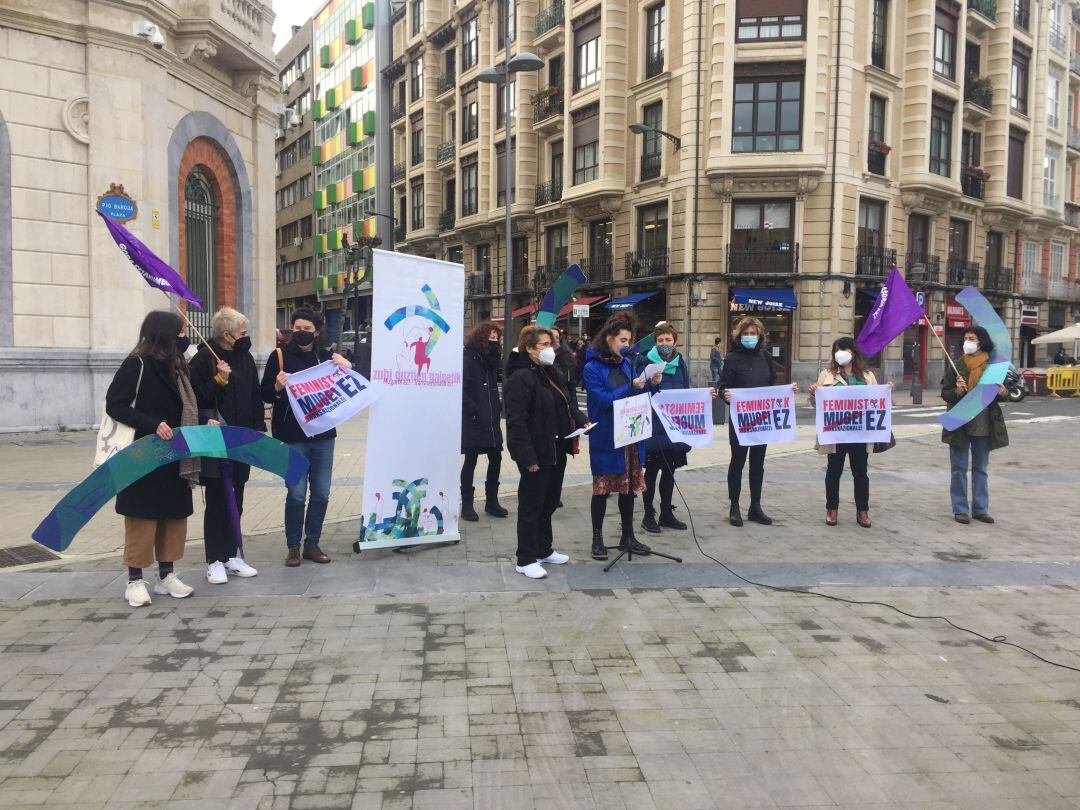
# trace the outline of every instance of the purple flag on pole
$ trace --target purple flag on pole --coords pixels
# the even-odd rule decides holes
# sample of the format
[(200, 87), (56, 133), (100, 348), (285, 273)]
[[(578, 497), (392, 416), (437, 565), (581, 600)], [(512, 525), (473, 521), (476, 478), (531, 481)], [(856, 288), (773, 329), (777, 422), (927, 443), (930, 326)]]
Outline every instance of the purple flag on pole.
[(185, 283), (178, 273), (155, 254), (125, 228), (98, 212), (121, 251), (126, 255), (149, 285), (168, 293), (173, 293), (201, 309), (204, 303)]
[(861, 351), (868, 357), (877, 354), (891, 341), (924, 315), (916, 297), (894, 265), (875, 305), (867, 317), (856, 342)]

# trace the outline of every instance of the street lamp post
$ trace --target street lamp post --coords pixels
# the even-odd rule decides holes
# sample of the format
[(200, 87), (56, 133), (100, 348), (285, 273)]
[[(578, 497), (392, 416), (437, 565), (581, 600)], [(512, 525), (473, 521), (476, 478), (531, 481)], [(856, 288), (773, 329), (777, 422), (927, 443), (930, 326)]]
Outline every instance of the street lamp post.
[[(541, 69), (546, 62), (532, 53), (519, 53), (511, 58), (510, 51), (509, 3), (515, 0), (504, 0), (503, 6), (504, 44), (504, 63), (500, 66), (487, 67), (479, 71), (477, 82), (501, 85), (504, 96), (504, 130), (505, 134), (504, 167), (505, 243), (504, 302), (504, 342), (508, 343), (511, 337), (512, 323), (512, 275), (511, 168), (511, 125), (510, 116), (511, 100), (510, 76), (520, 72), (533, 72)], [(509, 361), (510, 351), (504, 351), (504, 363)]]

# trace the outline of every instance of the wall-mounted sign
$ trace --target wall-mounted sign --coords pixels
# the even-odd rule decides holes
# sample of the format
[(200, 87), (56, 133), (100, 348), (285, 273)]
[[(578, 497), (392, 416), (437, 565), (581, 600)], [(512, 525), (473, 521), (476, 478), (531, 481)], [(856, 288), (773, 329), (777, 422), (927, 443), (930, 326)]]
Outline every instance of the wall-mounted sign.
[(155, 209), (152, 212), (152, 229), (160, 229), (160, 214), (159, 210)]
[(944, 333), (944, 326), (940, 324), (934, 324), (933, 327), (934, 334), (941, 337)]
[(946, 299), (946, 322), (949, 329), (963, 329), (971, 326), (971, 318), (964, 306), (951, 297)]
[(137, 216), (137, 206), (133, 198), (125, 192), (122, 184), (110, 184), (109, 190), (97, 198), (96, 210), (105, 216), (115, 221), (123, 222), (134, 220)]
[(1039, 310), (1038, 306), (1030, 306), (1024, 305), (1021, 309), (1021, 325), (1038, 326), (1039, 320)]
[(925, 311), (926, 307), (926, 298), (925, 293), (921, 291), (917, 291), (915, 294), (917, 303), (919, 307)]

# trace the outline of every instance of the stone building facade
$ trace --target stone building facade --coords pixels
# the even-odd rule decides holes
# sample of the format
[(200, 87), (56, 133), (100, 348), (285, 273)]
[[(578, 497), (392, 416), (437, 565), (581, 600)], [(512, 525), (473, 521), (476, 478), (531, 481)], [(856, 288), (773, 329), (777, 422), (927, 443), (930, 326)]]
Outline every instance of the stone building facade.
[[(393, 58), (382, 74), (393, 85), (394, 203), (402, 249), (465, 263), (468, 319), (502, 316), (505, 256), (510, 255), (514, 317), (523, 325), (554, 277), (573, 261), (581, 264), (590, 280), (577, 296), (593, 308), (582, 330), (589, 334), (613, 308), (632, 308), (644, 328), (663, 318), (679, 327), (696, 375), (705, 379), (710, 346), (744, 313), (761, 316), (782, 379), (812, 380), (837, 335), (856, 333), (894, 262), (923, 300), (935, 332), (953, 348), (966, 317), (951, 298), (969, 282), (985, 290), (1012, 331), (1019, 356), (1028, 366), (1044, 360), (1024, 340), (1080, 310), (1076, 242), (1080, 213), (1076, 200), (1078, 49), (1071, 8), (1061, 1), (868, 0), (843, 7), (823, 0), (663, 0), (631, 4), (623, 0), (409, 0), (394, 19)], [(945, 360), (937, 341), (927, 326), (912, 329), (874, 361), (890, 379), (936, 384)], [(506, 29), (507, 15), (512, 52), (533, 52), (546, 60), (542, 71), (516, 75), (509, 117), (494, 86), (476, 82), (481, 68), (502, 62)], [(505, 245), (501, 155), (507, 144), (506, 118), (514, 169), (512, 246)]]
[(274, 136), (278, 83), (271, 46), (273, 11), (255, 0), (227, 0), (211, 4), (164, 0), (129, 6), (95, 2), (7, 0), (0, 6), (0, 392), (0, 430), (92, 425), (98, 421), (106, 388), (119, 362), (136, 342), (139, 325), (147, 310), (174, 305), (146, 285), (117, 248), (94, 212), (100, 196), (121, 185), (138, 210), (125, 226), (179, 271), (207, 302), (207, 313), (189, 312), (196, 324), (207, 328), (213, 307), (232, 304), (251, 316), (255, 350), (265, 352), (272, 346), (274, 321)]

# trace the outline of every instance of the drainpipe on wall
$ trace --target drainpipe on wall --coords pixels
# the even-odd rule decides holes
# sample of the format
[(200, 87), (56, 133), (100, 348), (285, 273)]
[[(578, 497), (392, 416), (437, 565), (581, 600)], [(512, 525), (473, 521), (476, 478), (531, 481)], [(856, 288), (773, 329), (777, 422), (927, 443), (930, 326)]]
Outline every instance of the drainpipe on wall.
[[(686, 344), (688, 352), (692, 352), (694, 304), (694, 286), (697, 279), (698, 259), (700, 177), (700, 152), (702, 120), (702, 63), (704, 12), (704, 0), (698, 0), (698, 18), (697, 47), (695, 68), (696, 74), (696, 100), (694, 150), (693, 225), (692, 260), (691, 272), (687, 284), (687, 327)], [(693, 368), (689, 366), (688, 370), (693, 380)]]
[(392, 251), (395, 247), (394, 231), (399, 224), (396, 220), (396, 210), (393, 203), (392, 180), (393, 175), (392, 82), (382, 73), (392, 60), (392, 47), (393, 27), (390, 21), (392, 12), (390, 0), (376, 0), (374, 34), (375, 38), (376, 86), (376, 104), (375, 108), (376, 122), (376, 184), (375, 209), (380, 216), (376, 216), (376, 233), (380, 238), (384, 249)]
[[(836, 21), (836, 40), (834, 66), (835, 70), (833, 93), (833, 123), (832, 127), (830, 211), (828, 238), (826, 275), (831, 277), (834, 246), (836, 215), (836, 196), (837, 170), (839, 97), (840, 91), (841, 35), (843, 0), (837, 0)], [(819, 373), (824, 363), (824, 305), (826, 280), (820, 280), (819, 285), (819, 315), (823, 330), (819, 336), (818, 359)]]

